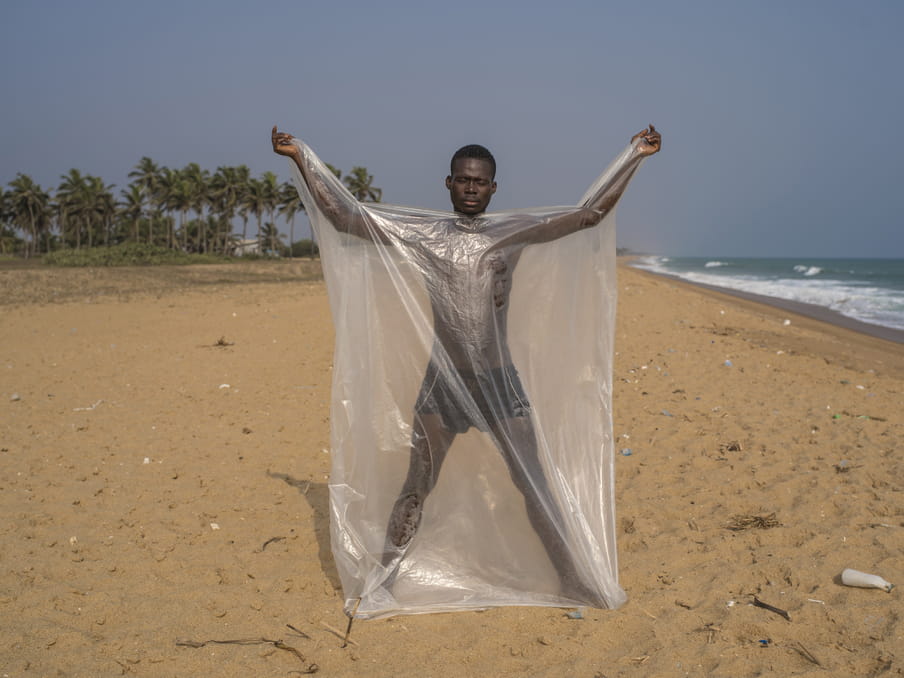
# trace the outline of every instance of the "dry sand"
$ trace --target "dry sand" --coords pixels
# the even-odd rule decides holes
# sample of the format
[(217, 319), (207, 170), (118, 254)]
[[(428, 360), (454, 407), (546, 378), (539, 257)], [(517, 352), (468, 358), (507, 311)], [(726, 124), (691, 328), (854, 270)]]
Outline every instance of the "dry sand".
[[(904, 424), (904, 346), (622, 267), (614, 381), (620, 570), (630, 601), (617, 611), (587, 610), (582, 620), (548, 608), (512, 608), (356, 622), (348, 649), (331, 628), (345, 631), (341, 597), (328, 543), (328, 410), (332, 333), (324, 285), (302, 264), (87, 271), (0, 270), (0, 605), (0, 676), (291, 676), (315, 664), (324, 676), (892, 676), (904, 674), (904, 628), (899, 593), (842, 587), (837, 575), (848, 566), (904, 584)], [(188, 646), (177, 643), (238, 639), (284, 642)], [(750, 604), (754, 597), (788, 612), (790, 620)]]

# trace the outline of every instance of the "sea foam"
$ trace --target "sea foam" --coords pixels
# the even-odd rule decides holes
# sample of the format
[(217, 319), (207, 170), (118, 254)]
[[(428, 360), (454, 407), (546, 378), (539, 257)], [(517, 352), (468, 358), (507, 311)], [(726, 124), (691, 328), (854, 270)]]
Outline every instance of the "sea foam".
[(673, 275), (691, 282), (738, 290), (755, 294), (820, 306), (861, 321), (896, 329), (904, 329), (904, 264), (894, 260), (882, 260), (881, 266), (874, 261), (828, 260), (810, 263), (793, 263), (783, 259), (711, 259), (649, 256), (639, 258), (632, 264), (636, 267), (662, 274)]

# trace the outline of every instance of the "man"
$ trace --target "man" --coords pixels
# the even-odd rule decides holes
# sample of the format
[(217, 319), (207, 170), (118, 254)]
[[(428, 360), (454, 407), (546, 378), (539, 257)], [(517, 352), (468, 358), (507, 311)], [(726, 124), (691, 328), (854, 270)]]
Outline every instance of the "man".
[(614, 207), (642, 160), (660, 149), (661, 137), (652, 125), (632, 138), (632, 143), (580, 207), (545, 211), (534, 215), (520, 212), (486, 217), (485, 212), (497, 187), (495, 159), (484, 146), (467, 145), (454, 154), (446, 181), (454, 213), (399, 213), (380, 219), (343, 193), (318, 169), (311, 153), (287, 134), (272, 130), (273, 151), (292, 158), (315, 205), (337, 230), (399, 251), (423, 277), (429, 297), (433, 336), (429, 362), (414, 409), (411, 431), (409, 471), (389, 518), (382, 558), (384, 587), (390, 588), (419, 524), (426, 499), (435, 486), (445, 457), (456, 437), (473, 427), (489, 435), (505, 462), (514, 485), (524, 497), (527, 514), (559, 576), (563, 598), (604, 608), (605, 600), (581, 575), (564, 537), (563, 517), (542, 467), (530, 404), (512, 360), (507, 327), (512, 276), (526, 246), (552, 241), (598, 224)]

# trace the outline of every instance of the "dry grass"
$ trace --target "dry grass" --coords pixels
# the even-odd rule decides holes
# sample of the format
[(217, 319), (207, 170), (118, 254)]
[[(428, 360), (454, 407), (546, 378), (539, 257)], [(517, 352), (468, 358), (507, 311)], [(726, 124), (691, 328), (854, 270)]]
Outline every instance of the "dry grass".
[(776, 518), (776, 512), (771, 513), (762, 515), (748, 514), (741, 514), (733, 516), (729, 522), (728, 529), (735, 531), (741, 531), (753, 529), (768, 529), (782, 525)]

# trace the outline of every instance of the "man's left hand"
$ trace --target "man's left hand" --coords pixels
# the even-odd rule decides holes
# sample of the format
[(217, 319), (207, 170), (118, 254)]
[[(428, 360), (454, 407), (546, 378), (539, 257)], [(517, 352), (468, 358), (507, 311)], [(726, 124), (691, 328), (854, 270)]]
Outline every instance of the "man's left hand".
[(644, 156), (648, 156), (657, 153), (661, 147), (661, 135), (651, 123), (648, 128), (643, 130), (632, 137), (632, 143), (637, 140), (640, 140), (636, 147), (638, 153)]

